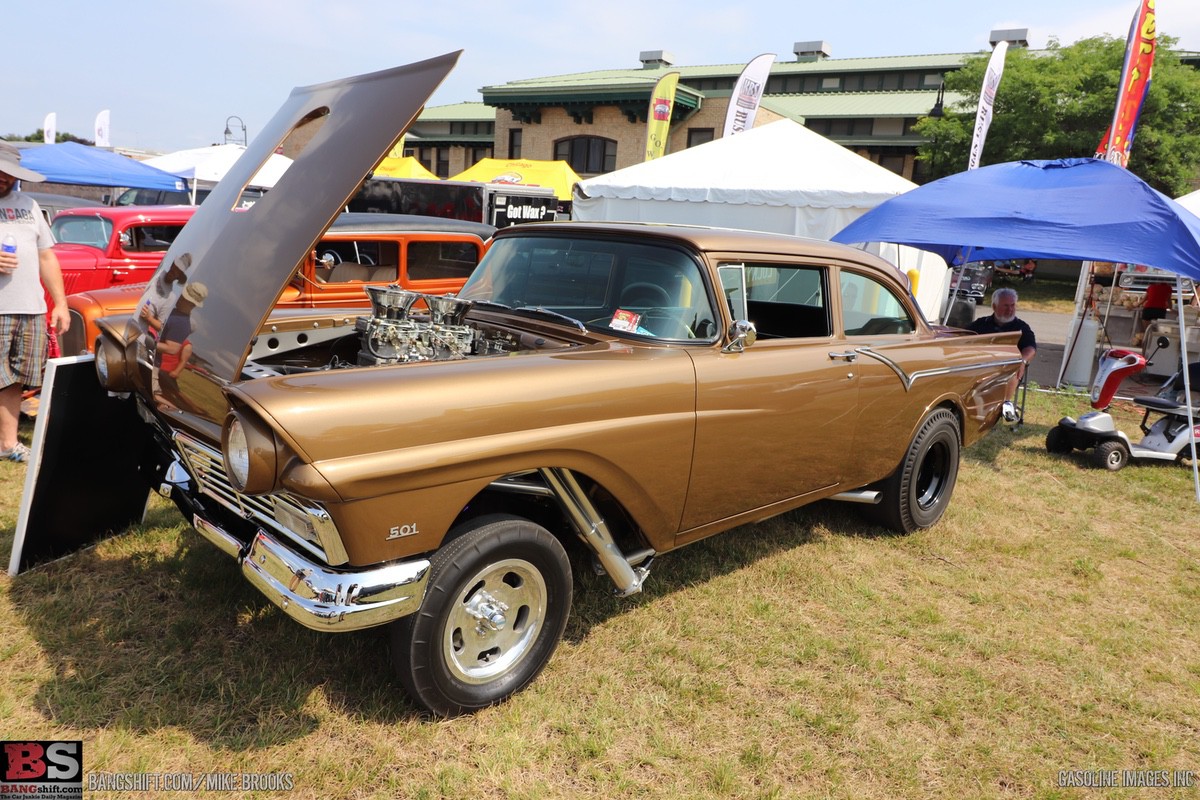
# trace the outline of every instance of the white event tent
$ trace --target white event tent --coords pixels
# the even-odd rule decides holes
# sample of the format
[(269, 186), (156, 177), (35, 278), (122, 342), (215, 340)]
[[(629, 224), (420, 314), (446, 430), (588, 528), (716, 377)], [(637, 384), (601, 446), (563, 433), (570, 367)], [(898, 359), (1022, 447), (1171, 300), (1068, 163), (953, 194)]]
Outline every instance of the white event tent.
[[(571, 216), (578, 220), (645, 221), (719, 226), (827, 239), (878, 204), (917, 187), (914, 183), (791, 120), (785, 119), (576, 183)], [(877, 243), (866, 248), (888, 259), (906, 273), (916, 268), (920, 273), (916, 296), (926, 316), (936, 320), (945, 301), (949, 271), (941, 257), (911, 248)]]
[[(197, 183), (213, 185), (219, 182), (247, 149), (234, 143), (182, 150), (147, 159), (143, 163), (188, 180), (194, 188)], [(291, 164), (293, 160), (275, 152), (252, 178), (249, 186), (270, 189)]]

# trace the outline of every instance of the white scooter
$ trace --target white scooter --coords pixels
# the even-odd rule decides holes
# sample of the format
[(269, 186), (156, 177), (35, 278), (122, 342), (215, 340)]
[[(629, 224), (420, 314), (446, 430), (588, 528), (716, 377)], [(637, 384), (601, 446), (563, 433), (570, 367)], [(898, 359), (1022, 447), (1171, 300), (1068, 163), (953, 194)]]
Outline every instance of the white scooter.
[[(1156, 395), (1135, 397), (1132, 402), (1146, 409), (1139, 427), (1145, 436), (1139, 443), (1133, 443), (1125, 433), (1116, 429), (1111, 415), (1102, 410), (1086, 413), (1077, 420), (1066, 416), (1047, 433), (1045, 446), (1050, 453), (1065, 454), (1077, 450), (1093, 449), (1092, 460), (1095, 465), (1111, 471), (1121, 470), (1131, 458), (1167, 461), (1177, 461), (1190, 454), (1189, 442), (1194, 438), (1200, 443), (1200, 425), (1196, 425), (1189, 437), (1187, 400), (1182, 370), (1168, 377)], [(1097, 409), (1107, 408), (1124, 378), (1143, 370), (1149, 361), (1138, 352), (1114, 347), (1102, 354), (1091, 394), (1091, 406)], [(1188, 366), (1190, 383), (1193, 389), (1192, 414), (1194, 419), (1200, 416), (1200, 361)], [(1159, 337), (1155, 353), (1169, 343), (1166, 337)], [(1152, 425), (1148, 425), (1151, 413), (1163, 414)]]

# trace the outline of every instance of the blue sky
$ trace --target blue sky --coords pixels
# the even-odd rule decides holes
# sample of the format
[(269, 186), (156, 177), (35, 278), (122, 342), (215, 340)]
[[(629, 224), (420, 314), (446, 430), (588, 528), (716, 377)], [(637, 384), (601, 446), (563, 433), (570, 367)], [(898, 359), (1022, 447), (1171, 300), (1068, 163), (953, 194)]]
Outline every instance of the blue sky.
[[(986, 50), (991, 29), (1028, 28), (1031, 47), (1043, 47), (1052, 36), (1064, 44), (1099, 34), (1125, 38), (1138, 0), (1003, 0), (993, 3), (952, 0), (810, 0), (674, 1), (608, 0), (596, 4), (458, 0), (452, 3), (400, 0), (122, 0), (6, 3), (4, 24), (9, 69), (0, 117), (0, 133), (28, 134), (41, 127), (48, 112), (57, 114), (57, 130), (91, 138), (96, 113), (109, 108), (113, 145), (161, 152), (222, 142), (227, 116), (240, 116), (253, 140), (293, 87), (378, 70), (461, 49), (459, 66), (435, 95), (430, 105), (480, 100), (479, 88), (525, 78), (611, 68), (636, 68), (641, 50), (667, 50), (683, 65), (743, 63), (763, 52), (789, 61), (796, 41), (825, 40), (836, 58)], [(1177, 38), (1183, 49), (1200, 50), (1200, 1), (1157, 0), (1158, 32)]]

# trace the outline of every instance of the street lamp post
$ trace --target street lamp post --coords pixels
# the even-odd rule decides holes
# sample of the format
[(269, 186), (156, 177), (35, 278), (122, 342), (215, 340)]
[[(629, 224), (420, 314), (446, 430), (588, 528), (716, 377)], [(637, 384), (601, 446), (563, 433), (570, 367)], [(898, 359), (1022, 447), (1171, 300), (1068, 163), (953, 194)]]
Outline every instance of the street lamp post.
[(231, 115), (226, 119), (224, 134), (224, 143), (229, 144), (232, 138), (236, 144), (237, 138), (236, 130), (231, 127), (231, 122), (235, 120), (240, 127), (241, 143), (244, 146), (248, 144), (247, 135), (247, 130), (245, 124), (239, 116)]

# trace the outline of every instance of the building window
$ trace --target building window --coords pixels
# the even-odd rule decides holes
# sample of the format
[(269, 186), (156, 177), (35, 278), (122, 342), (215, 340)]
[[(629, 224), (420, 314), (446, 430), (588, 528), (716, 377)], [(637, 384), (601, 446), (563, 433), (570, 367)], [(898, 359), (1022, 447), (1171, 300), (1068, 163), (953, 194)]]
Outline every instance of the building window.
[(523, 130), (519, 128), (509, 130), (508, 141), (508, 159), (520, 159), (522, 156), (522, 146)]
[(575, 172), (596, 174), (614, 171), (616, 163), (617, 143), (613, 140), (596, 137), (581, 136), (560, 140), (555, 143), (555, 159), (567, 161)]
[(448, 178), (450, 173), (449, 164), (449, 148), (427, 147), (420, 147), (417, 152), (417, 159), (422, 165), (440, 178)]
[(712, 128), (688, 128), (687, 145), (688, 148), (711, 141), (715, 138), (715, 130)]
[(490, 135), (494, 133), (494, 122), (481, 121), (450, 122), (450, 134), (455, 135)]
[(841, 76), (825, 76), (820, 79), (820, 88), (824, 91), (835, 91), (841, 88)]
[(478, 163), (483, 159), (491, 157), (491, 147), (485, 146), (476, 147), (470, 148), (470, 162), (467, 166), (472, 166)]

